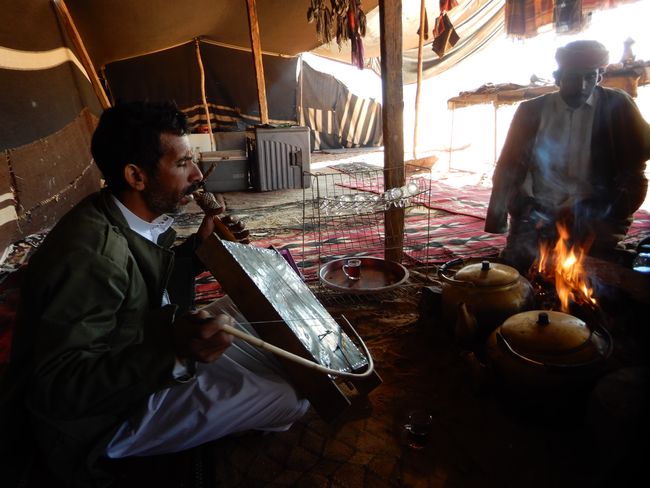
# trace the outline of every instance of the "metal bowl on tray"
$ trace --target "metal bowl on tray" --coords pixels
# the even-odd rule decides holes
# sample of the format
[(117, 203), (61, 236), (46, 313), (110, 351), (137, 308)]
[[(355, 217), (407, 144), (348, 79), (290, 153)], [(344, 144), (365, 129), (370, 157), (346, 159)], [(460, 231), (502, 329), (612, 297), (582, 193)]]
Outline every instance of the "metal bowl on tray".
[[(409, 272), (403, 265), (395, 262), (373, 257), (349, 257), (331, 261), (322, 266), (319, 273), (320, 279), (324, 286), (337, 291), (353, 294), (366, 294), (384, 292), (397, 288), (408, 280)], [(351, 259), (357, 259), (361, 262), (359, 279), (350, 279), (342, 267)]]

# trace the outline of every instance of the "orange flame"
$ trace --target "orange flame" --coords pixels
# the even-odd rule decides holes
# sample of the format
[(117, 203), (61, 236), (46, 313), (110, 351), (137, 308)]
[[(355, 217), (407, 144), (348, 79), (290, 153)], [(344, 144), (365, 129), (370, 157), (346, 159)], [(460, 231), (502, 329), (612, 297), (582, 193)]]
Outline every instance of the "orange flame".
[(597, 302), (593, 295), (593, 290), (590, 286), (583, 264), (585, 254), (585, 250), (569, 245), (569, 230), (562, 224), (558, 222), (557, 226), (559, 237), (553, 248), (547, 243), (540, 243), (540, 255), (537, 269), (539, 273), (554, 280), (557, 295), (563, 312), (569, 312), (569, 306), (571, 302), (581, 304), (596, 305)]

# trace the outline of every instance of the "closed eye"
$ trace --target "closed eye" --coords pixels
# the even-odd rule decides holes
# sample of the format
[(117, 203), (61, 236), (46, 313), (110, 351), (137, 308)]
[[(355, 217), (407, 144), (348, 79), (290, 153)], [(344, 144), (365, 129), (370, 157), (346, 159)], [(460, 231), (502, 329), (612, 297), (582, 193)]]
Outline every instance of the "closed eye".
[(196, 163), (196, 159), (190, 156), (187, 156), (177, 161), (177, 165), (178, 167), (182, 167), (187, 166), (188, 161), (189, 162), (193, 162)]

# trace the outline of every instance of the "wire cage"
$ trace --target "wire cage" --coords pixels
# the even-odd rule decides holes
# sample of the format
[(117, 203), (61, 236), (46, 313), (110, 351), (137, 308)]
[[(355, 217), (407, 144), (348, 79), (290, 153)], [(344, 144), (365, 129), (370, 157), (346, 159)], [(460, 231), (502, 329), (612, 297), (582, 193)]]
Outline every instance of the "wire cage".
[[(303, 251), (302, 272), (306, 281), (318, 282), (320, 269), (330, 261), (355, 257), (371, 257), (384, 259), (388, 256), (401, 255), (400, 264), (407, 268), (417, 267), (427, 273), (430, 212), (430, 168), (409, 164), (405, 165), (405, 185), (394, 188), (385, 188), (386, 170), (363, 163), (343, 164), (345, 169), (324, 173), (309, 173), (311, 185), (303, 191)], [(385, 216), (395, 209), (404, 209), (403, 227)], [(386, 240), (391, 236), (401, 237), (394, 240)]]

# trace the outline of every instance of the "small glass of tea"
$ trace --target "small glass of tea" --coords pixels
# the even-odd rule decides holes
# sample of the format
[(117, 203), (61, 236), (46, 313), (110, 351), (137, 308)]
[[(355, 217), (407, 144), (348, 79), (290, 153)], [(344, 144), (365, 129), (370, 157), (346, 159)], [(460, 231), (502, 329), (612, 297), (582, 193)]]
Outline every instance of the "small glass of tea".
[(416, 450), (423, 449), (430, 440), (433, 420), (432, 415), (425, 410), (416, 410), (409, 413), (404, 429), (406, 434), (406, 442), (409, 447)]

